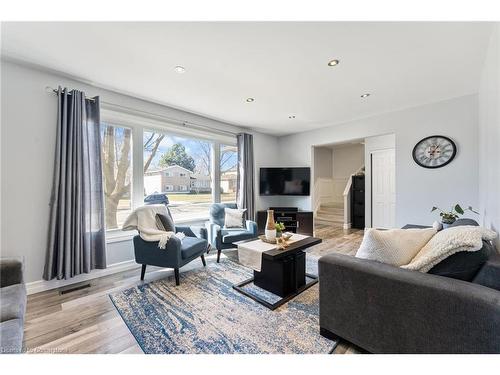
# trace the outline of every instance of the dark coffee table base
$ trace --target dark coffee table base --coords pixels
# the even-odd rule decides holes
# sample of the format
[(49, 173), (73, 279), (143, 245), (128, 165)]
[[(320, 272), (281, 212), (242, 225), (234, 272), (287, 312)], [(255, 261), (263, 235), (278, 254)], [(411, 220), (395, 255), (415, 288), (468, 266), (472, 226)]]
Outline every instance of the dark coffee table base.
[[(254, 270), (254, 277), (239, 284), (233, 286), (234, 289), (260, 303), (270, 309), (273, 310), (282, 305), (313, 285), (318, 281), (316, 276), (312, 275), (306, 274), (306, 255), (303, 250), (298, 250), (281, 257), (262, 257), (261, 272)], [(277, 302), (272, 304), (264, 300), (258, 296), (242, 288), (252, 282), (256, 286), (282, 298)], [(306, 282), (308, 276), (313, 281)]]
[(295, 291), (272, 304), (266, 301), (257, 295), (246, 290), (243, 287), (248, 284), (254, 282), (254, 278), (253, 277), (233, 286), (235, 290), (250, 298), (268, 308), (271, 310), (274, 310), (286, 303), (301, 293), (317, 283), (318, 283), (318, 277), (314, 275), (310, 274), (305, 274), (308, 278), (313, 280), (308, 282), (307, 282), (302, 286)]

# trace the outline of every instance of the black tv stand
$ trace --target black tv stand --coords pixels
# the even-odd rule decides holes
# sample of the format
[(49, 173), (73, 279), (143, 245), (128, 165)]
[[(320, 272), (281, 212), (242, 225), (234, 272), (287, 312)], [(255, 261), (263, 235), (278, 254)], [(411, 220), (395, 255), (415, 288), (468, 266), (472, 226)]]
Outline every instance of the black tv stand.
[[(274, 218), (275, 222), (280, 222), (285, 224), (285, 231), (290, 232), (311, 236), (313, 236), (313, 211), (302, 211), (295, 207), (270, 207), (269, 209), (274, 210)], [(261, 210), (257, 212), (257, 218), (258, 234), (264, 234), (267, 217), (267, 210)]]

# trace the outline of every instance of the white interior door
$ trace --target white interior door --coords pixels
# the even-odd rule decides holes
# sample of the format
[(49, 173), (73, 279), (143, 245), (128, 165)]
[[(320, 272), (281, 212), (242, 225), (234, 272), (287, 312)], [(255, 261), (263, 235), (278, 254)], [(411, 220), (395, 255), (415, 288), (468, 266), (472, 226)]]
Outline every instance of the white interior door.
[(395, 228), (395, 149), (386, 149), (371, 152), (372, 200), (372, 227), (377, 228)]

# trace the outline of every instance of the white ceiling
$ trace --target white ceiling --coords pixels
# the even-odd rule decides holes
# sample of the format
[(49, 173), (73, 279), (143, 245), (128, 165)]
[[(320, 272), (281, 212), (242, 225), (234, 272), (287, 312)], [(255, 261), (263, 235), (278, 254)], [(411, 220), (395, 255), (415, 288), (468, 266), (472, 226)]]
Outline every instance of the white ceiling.
[[(46, 66), (93, 82), (216, 119), (274, 134), (286, 134), (330, 125), (376, 114), (477, 92), (480, 73), (491, 26), (487, 23), (345, 22), (205, 23), (162, 22), (158, 23), (2, 23), (2, 54)], [(328, 61), (335, 58), (341, 60), (337, 67), (327, 67)], [(178, 64), (187, 68), (183, 75), (173, 71)], [(361, 99), (360, 95), (366, 92), (372, 93), (369, 98)], [(246, 97), (256, 98), (253, 103), (246, 103)]]

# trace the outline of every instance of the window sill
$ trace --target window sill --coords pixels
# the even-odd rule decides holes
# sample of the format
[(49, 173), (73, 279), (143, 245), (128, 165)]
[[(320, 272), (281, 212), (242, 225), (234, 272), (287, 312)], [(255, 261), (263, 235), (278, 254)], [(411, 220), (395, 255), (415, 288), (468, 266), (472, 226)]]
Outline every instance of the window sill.
[(209, 220), (209, 217), (207, 216), (205, 217), (194, 218), (174, 220), (175, 225), (189, 226), (189, 224), (195, 225), (198, 223), (203, 223)]
[(123, 231), (119, 229), (114, 229), (112, 230), (108, 230), (106, 233), (106, 243), (110, 243), (123, 242), (131, 240), (136, 235), (136, 231)]
[[(110, 243), (123, 242), (131, 240), (137, 233), (135, 230), (131, 231), (123, 231), (120, 229), (114, 229), (106, 231), (106, 243)], [(181, 226), (187, 226), (199, 224), (206, 222), (209, 218), (208, 217), (193, 218), (181, 220), (175, 220), (175, 224)]]

